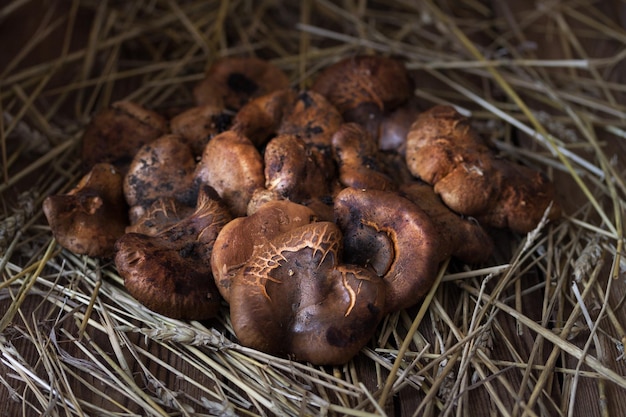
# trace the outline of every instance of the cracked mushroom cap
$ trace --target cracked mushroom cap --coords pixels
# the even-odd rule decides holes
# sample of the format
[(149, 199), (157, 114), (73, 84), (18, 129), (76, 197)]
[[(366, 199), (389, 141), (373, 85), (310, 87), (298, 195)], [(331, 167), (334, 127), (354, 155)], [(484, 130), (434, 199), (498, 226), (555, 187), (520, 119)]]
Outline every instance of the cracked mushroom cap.
[(560, 206), (554, 201), (555, 193), (553, 184), (542, 174), (527, 167), (497, 158), (491, 146), (471, 126), (468, 118), (461, 115), (452, 106), (436, 106), (420, 115), (413, 125), (407, 137), (406, 161), (410, 171), (415, 176), (434, 186), (435, 192), (440, 195), (445, 204), (458, 213), (476, 218), (481, 223), (500, 228), (508, 228), (519, 233), (526, 233), (536, 228), (547, 209), (549, 221), (560, 217)]
[(195, 182), (209, 185), (214, 188), (225, 202), (235, 217), (245, 216), (247, 212), (247, 206), (256, 190), (264, 187), (265, 182), (263, 162), (263, 158), (252, 142), (244, 136), (230, 130), (222, 133), (213, 138), (206, 146), (201, 160), (196, 167)]
[(208, 187), (202, 187), (199, 193), (196, 209), (193, 214), (174, 225), (152, 236), (136, 233), (127, 233), (117, 241), (115, 263), (119, 273), (124, 279), (124, 284), (130, 294), (142, 304), (151, 310), (171, 318), (200, 320), (215, 317), (221, 304), (221, 298), (213, 280), (209, 261), (215, 240), (220, 230), (231, 218), (221, 201), (215, 199), (216, 194)]
[(145, 108), (138, 104), (128, 101), (119, 101), (112, 104), (110, 108), (103, 110), (95, 115), (86, 128), (82, 138), (82, 160), (85, 167), (89, 170), (95, 164), (101, 162), (110, 163), (122, 172), (126, 171), (136, 152), (144, 145), (168, 133), (168, 125), (166, 119), (154, 111)]
[(253, 255), (232, 283), (230, 309), (233, 328), (237, 337), (242, 344), (268, 353), (287, 356), (293, 359), (321, 365), (343, 364), (350, 360), (371, 338), (383, 314), (385, 295), (385, 287), (383, 281), (369, 270), (355, 266), (341, 264), (339, 257), (342, 237), (339, 229), (333, 222), (317, 222), (296, 228), (275, 237), (256, 249)]
[(125, 228), (128, 224), (128, 207), (125, 202), (122, 190), (122, 175), (112, 164), (98, 163), (81, 180), (71, 191), (64, 195), (55, 195), (47, 197), (43, 203), (43, 210), (55, 238), (61, 246), (75, 253), (96, 257), (107, 257), (113, 255), (115, 241), (124, 234)]
[(252, 98), (260, 96), (276, 90), (287, 88), (289, 84), (289, 79), (283, 71), (269, 62), (258, 58), (238, 57), (224, 57), (215, 61), (208, 70), (204, 79), (194, 89), (193, 94), (198, 105), (204, 105), (208, 104), (233, 110), (238, 110)]
[(335, 218), (344, 235), (344, 262), (374, 269), (377, 275), (383, 278), (387, 286), (385, 307), (387, 312), (393, 312), (416, 304), (430, 289), (436, 277), (439, 265), (448, 255), (441, 251), (440, 235), (430, 217), (414, 203), (395, 192), (376, 190), (359, 190), (352, 188), (346, 188), (335, 197)]
[(163, 197), (174, 197), (187, 204), (193, 206), (197, 197), (197, 190), (193, 186), (196, 162), (189, 146), (177, 135), (170, 134), (161, 137), (154, 141), (141, 147), (136, 154), (124, 179), (124, 192), (127, 202), (132, 209), (131, 222), (135, 222), (137, 216), (141, 215), (156, 199)]
[(277, 200), (268, 202), (259, 207), (255, 213), (245, 217), (239, 217), (226, 224), (219, 234), (215, 243), (211, 258), (211, 264), (214, 278), (220, 292), (225, 300), (229, 302), (232, 279), (249, 259), (255, 247), (264, 244), (273, 237), (293, 229), (315, 221), (315, 213), (305, 206), (284, 200)]
[[(130, 226), (126, 227), (126, 233), (138, 233), (153, 236), (179, 222), (183, 219), (189, 216), (195, 211), (195, 207), (187, 205), (172, 197), (161, 197), (154, 201)], [(214, 194), (217, 198), (217, 193)]]

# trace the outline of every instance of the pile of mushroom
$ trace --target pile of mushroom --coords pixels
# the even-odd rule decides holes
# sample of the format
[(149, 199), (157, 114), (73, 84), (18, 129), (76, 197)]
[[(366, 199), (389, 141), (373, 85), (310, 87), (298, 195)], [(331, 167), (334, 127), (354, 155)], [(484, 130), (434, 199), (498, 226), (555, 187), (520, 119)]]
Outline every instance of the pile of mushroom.
[(113, 259), (129, 293), (154, 312), (180, 319), (210, 319), (219, 313), (221, 306), (228, 305), (233, 328), (240, 343), (267, 352), (317, 364), (341, 364), (350, 360), (371, 338), (384, 315), (417, 304), (430, 289), (441, 263), (451, 257), (472, 265), (487, 262), (493, 250), (490, 228), (508, 228), (521, 234), (532, 230), (547, 211), (550, 221), (560, 216), (552, 184), (542, 174), (500, 158), (495, 151), (452, 106), (438, 106), (421, 112), (412, 100), (412, 80), (401, 61), (378, 56), (356, 56), (339, 61), (320, 72), (307, 91), (290, 90), (287, 76), (278, 68), (260, 59), (226, 58), (217, 61), (194, 91), (197, 105), (169, 118), (131, 102), (119, 102), (94, 116), (83, 137), (83, 161), (90, 171), (68, 195), (49, 196), (44, 203), (44, 211), (58, 244), (76, 253)]

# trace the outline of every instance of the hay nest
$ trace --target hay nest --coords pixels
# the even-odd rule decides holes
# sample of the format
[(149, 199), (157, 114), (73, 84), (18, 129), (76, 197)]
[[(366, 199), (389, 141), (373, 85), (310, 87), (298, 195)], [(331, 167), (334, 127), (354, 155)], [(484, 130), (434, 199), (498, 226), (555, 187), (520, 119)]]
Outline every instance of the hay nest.
[[(158, 0), (127, 2), (58, 1), (45, 3), (14, 0), (0, 5), (0, 193), (2, 197), (0, 216), (0, 397), (11, 415), (414, 415), (626, 415), (624, 364), (624, 235), (626, 107), (625, 73), (626, 11), (619, 1), (524, 2), (454, 1), (285, 1), (180, 1)], [(226, 309), (216, 320), (201, 323), (171, 320), (148, 311), (127, 294), (113, 265), (68, 253), (55, 243), (40, 210), (43, 197), (67, 191), (81, 176), (76, 146), (91, 115), (116, 100), (129, 99), (156, 110), (190, 105), (192, 86), (201, 79), (207, 66), (218, 56), (253, 55), (268, 59), (286, 71), (294, 85), (305, 89), (318, 69), (356, 52), (402, 57), (417, 80), (416, 98), (423, 107), (449, 102), (469, 115), (481, 133), (495, 139), (502, 155), (543, 171), (556, 183), (565, 214), (560, 222), (542, 224), (526, 236), (498, 233), (499, 249), (489, 263), (475, 269), (453, 262), (440, 272), (440, 283), (419, 306), (387, 317), (372, 340), (351, 363), (340, 367), (316, 367), (266, 355), (239, 345), (233, 335)]]

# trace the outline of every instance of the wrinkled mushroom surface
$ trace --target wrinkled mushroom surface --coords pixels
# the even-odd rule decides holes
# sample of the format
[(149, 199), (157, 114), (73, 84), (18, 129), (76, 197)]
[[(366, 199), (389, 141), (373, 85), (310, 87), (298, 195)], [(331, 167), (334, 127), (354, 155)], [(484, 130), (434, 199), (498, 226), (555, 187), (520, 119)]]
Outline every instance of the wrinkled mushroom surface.
[(179, 222), (183, 219), (191, 215), (195, 210), (195, 206), (190, 206), (172, 197), (161, 197), (154, 201), (150, 206), (143, 210), (141, 215), (135, 219), (134, 223), (126, 228), (126, 233), (138, 233), (153, 236)]
[(217, 235), (222, 228), (230, 219), (230, 215), (221, 201), (215, 199), (216, 194), (204, 186), (199, 192), (196, 210), (190, 216), (152, 236), (136, 233), (127, 233), (117, 241), (115, 263), (119, 273), (124, 279), (124, 284), (130, 294), (149, 309), (172, 318), (187, 319), (205, 319), (213, 317), (217, 314), (221, 300), (211, 273), (210, 258)]
[(452, 210), (465, 215), (474, 217), (482, 223), (501, 228), (508, 228), (517, 232), (526, 233), (536, 227), (548, 207), (553, 204), (547, 217), (552, 221), (560, 216), (560, 208), (554, 200), (555, 193), (553, 185), (544, 175), (529, 168), (511, 162), (498, 159), (487, 141), (482, 138), (471, 126), (469, 120), (450, 106), (437, 106), (420, 115), (413, 125), (407, 137), (407, 149), (406, 154), (407, 164), (412, 174), (434, 186), (435, 191)]
[(317, 364), (343, 364), (356, 355), (372, 336), (382, 316), (385, 297), (385, 287), (382, 280), (369, 270), (359, 267), (340, 264), (341, 232), (335, 224), (330, 222), (316, 222), (294, 229), (270, 239), (267, 243), (255, 250), (253, 255), (233, 281), (230, 292), (231, 300), (230, 307), (232, 324), (236, 335), (242, 344), (263, 351)]
[(277, 200), (268, 202), (258, 208), (255, 213), (248, 216), (234, 219), (223, 228), (217, 238), (211, 258), (211, 264), (214, 277), (219, 290), (226, 301), (230, 300), (229, 294), (233, 278), (248, 260), (256, 247), (264, 244), (273, 237), (293, 229), (313, 222), (316, 218), (315, 213), (305, 206), (284, 200)]
[(122, 191), (123, 176), (112, 164), (98, 163), (91, 170), (71, 191), (64, 195), (58, 195), (48, 196), (43, 203), (43, 210), (55, 238), (61, 246), (75, 253), (96, 257), (107, 257), (113, 255), (115, 241), (123, 234), (128, 222), (127, 214), (128, 210)]

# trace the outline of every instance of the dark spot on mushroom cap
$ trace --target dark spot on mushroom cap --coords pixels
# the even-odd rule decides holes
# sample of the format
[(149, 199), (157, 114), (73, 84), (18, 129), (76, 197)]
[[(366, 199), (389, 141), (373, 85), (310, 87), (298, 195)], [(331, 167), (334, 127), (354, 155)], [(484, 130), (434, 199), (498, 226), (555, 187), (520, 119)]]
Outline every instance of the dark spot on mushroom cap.
[(258, 84), (244, 74), (238, 72), (234, 72), (229, 75), (227, 79), (227, 83), (229, 88), (236, 92), (240, 93), (244, 93), (249, 95), (253, 95), (258, 89)]
[(297, 97), (297, 100), (302, 102), (303, 103), (305, 108), (308, 108), (314, 104), (314, 100), (308, 92), (304, 91), (305, 92), (301, 92)]

